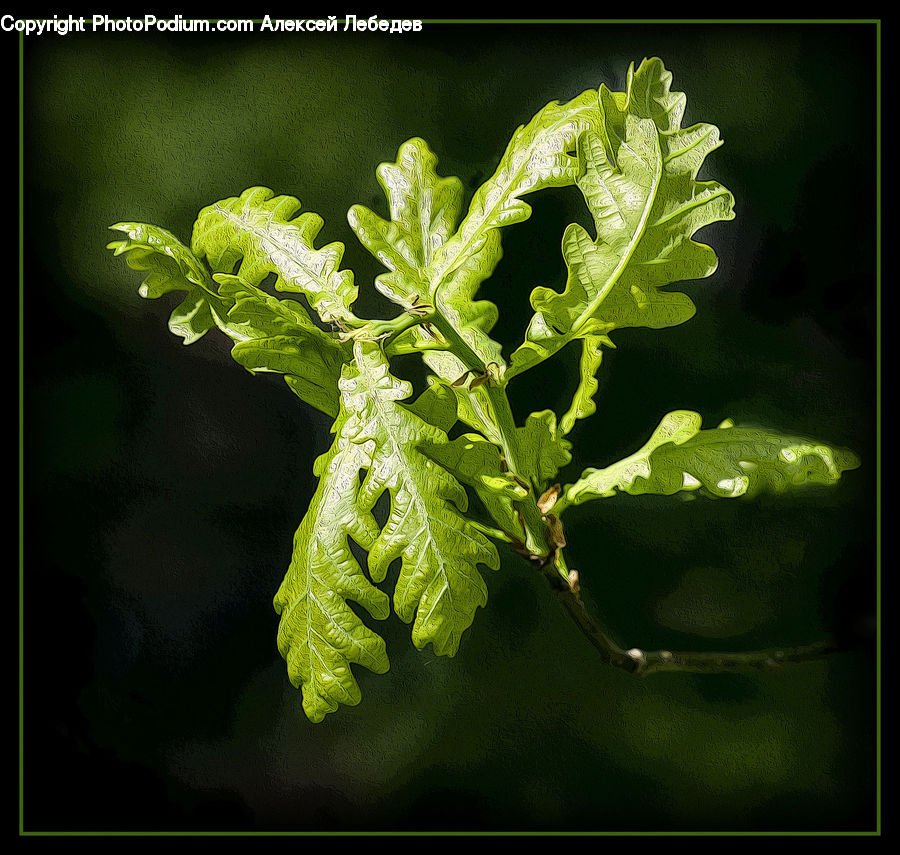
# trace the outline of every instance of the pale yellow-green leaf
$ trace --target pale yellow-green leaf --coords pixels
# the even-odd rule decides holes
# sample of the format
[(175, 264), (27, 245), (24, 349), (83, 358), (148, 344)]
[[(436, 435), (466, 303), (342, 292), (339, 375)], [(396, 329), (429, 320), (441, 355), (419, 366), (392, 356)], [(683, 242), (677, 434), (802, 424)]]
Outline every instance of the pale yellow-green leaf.
[(524, 539), (524, 532), (513, 502), (522, 500), (529, 492), (506, 468), (499, 448), (478, 434), (466, 433), (447, 443), (427, 444), (422, 447), (423, 451), (453, 474), (459, 481), (472, 487), (492, 519), (506, 534), (519, 540)]
[(170, 316), (169, 329), (189, 344), (198, 340), (217, 324), (216, 315), (221, 318), (229, 307), (228, 301), (218, 297), (215, 284), (201, 261), (183, 244), (167, 230), (149, 224), (128, 222), (115, 224), (109, 228), (126, 233), (126, 239), (111, 242), (107, 246), (116, 256), (124, 254), (128, 267), (148, 273), (139, 289), (140, 296), (153, 300), (174, 291), (185, 291), (186, 295)]
[[(544, 188), (572, 185), (578, 178), (579, 166), (574, 150), (578, 135), (598, 121), (597, 92), (589, 89), (567, 103), (552, 102), (540, 110), (530, 121), (515, 132), (493, 176), (478, 188), (457, 231), (438, 248), (426, 272), (430, 287), (431, 303), (442, 312), (483, 365), (495, 364), (499, 376), (505, 367), (500, 345), (488, 336), (497, 319), (497, 308), (492, 302), (475, 299), (480, 285), (491, 276), (502, 255), (500, 228), (527, 220), (532, 207), (521, 197)], [(443, 375), (448, 381), (456, 378)]]
[[(389, 563), (398, 558), (402, 562), (394, 593), (394, 610), (404, 621), (413, 622), (413, 643), (421, 648), (430, 642), (438, 655), (453, 655), (477, 608), (486, 604), (487, 591), (477, 565), (498, 567), (498, 556), (492, 543), (463, 514), (467, 506), (466, 492), (454, 476), (419, 448), (447, 444), (445, 429), (455, 421), (452, 396), (433, 387), (409, 405), (410, 385), (393, 377), (379, 343), (358, 341), (340, 380), (341, 401), (332, 448), (316, 462), (315, 472), (320, 479), (316, 495), (295, 537), (293, 559), (274, 603), (280, 613), (279, 648), (286, 659), (292, 681), (302, 688), (304, 710), (311, 720), (318, 721), (341, 704), (356, 704), (361, 695), (350, 665), (359, 663), (380, 674), (389, 668), (383, 642), (348, 606), (346, 600), (358, 601), (376, 619), (387, 616), (389, 599), (375, 584), (384, 581)], [(372, 511), (385, 491), (390, 494), (390, 509), (384, 527), (377, 526)], [(368, 553), (369, 580), (351, 551), (350, 538)]]
[(314, 244), (323, 225), (320, 215), (309, 212), (298, 214), (300, 202), (292, 196), (274, 196), (273, 191), (263, 186), (246, 189), (239, 197), (231, 197), (204, 208), (198, 216), (193, 229), (192, 248), (196, 255), (206, 258), (216, 273), (232, 273), (236, 264), (241, 264), (237, 272), (248, 283), (257, 286), (272, 273), (276, 275), (275, 289), (303, 293), (324, 322), (359, 324), (350, 308), (357, 294), (352, 271), (339, 269), (344, 249), (343, 244), (335, 242), (317, 249)]
[(568, 272), (565, 288), (561, 293), (545, 287), (536, 288), (530, 297), (535, 313), (522, 344), (512, 355), (508, 379), (546, 359), (573, 340), (592, 339), (583, 352), (581, 384), (563, 426), (567, 432), (577, 416), (592, 412), (590, 381), (586, 373), (600, 366), (599, 346), (613, 329), (642, 326), (656, 329), (679, 324), (691, 318), (696, 308), (686, 294), (661, 289), (669, 283), (709, 276), (718, 264), (714, 251), (691, 238), (704, 225), (733, 218), (733, 196), (716, 181), (698, 182), (695, 177), (706, 156), (721, 143), (717, 128), (706, 124), (680, 128), (685, 103), (683, 94), (670, 92), (671, 75), (658, 59), (645, 60), (637, 71), (629, 69), (628, 90), (623, 96), (600, 87), (601, 123), (579, 135), (578, 148), (582, 171), (577, 181), (593, 218), (596, 238), (575, 223), (563, 235), (562, 248)]
[(195, 342), (211, 328), (217, 327), (233, 341), (232, 357), (251, 372), (270, 371), (284, 374), (287, 384), (301, 399), (332, 416), (338, 413), (337, 381), (343, 364), (351, 357), (349, 346), (313, 324), (303, 305), (293, 300), (275, 298), (240, 277), (227, 274), (210, 274), (203, 262), (186, 246), (164, 229), (142, 223), (122, 223), (112, 227), (128, 234), (128, 239), (109, 243), (116, 255), (124, 254), (129, 266), (149, 273), (138, 291), (144, 297), (157, 298), (174, 291), (186, 291), (187, 295), (172, 313), (168, 327), (188, 344)]
[(359, 471), (370, 462), (367, 449), (348, 438), (346, 431), (347, 416), (343, 409), (335, 426), (338, 432), (331, 450), (317, 460), (314, 470), (321, 481), (294, 538), (293, 559), (274, 600), (275, 609), (281, 616), (278, 633), (278, 649), (286, 660), (291, 683), (302, 689), (304, 711), (310, 720), (317, 723), (341, 704), (356, 705), (362, 697), (350, 664), (361, 664), (376, 673), (385, 673), (389, 667), (384, 641), (363, 623), (346, 602), (356, 600), (374, 617), (382, 620), (389, 615), (389, 598), (370, 583), (350, 550), (349, 537), (366, 549), (378, 537), (378, 528), (371, 514), (361, 512), (356, 501)]
[(517, 429), (517, 438), (521, 456), (521, 476), (529, 480), (540, 494), (561, 468), (571, 461), (571, 443), (564, 438), (558, 428), (555, 413), (549, 409), (528, 415), (525, 426)]
[(366, 342), (356, 342), (354, 368), (342, 382), (342, 396), (351, 418), (348, 426), (354, 430), (354, 441), (371, 446), (371, 461), (358, 495), (361, 510), (370, 511), (385, 491), (390, 494), (391, 506), (387, 521), (369, 552), (369, 567), (373, 580), (384, 580), (389, 563), (400, 557), (401, 567), (394, 593), (394, 610), (403, 621), (413, 622), (412, 639), (417, 648), (431, 643), (436, 655), (455, 655), (462, 635), (472, 622), (476, 608), (485, 605), (488, 591), (477, 567), (480, 563), (495, 570), (500, 565), (495, 546), (463, 516), (467, 508), (467, 493), (453, 475), (422, 452), (420, 445), (446, 443), (447, 434), (401, 403), (410, 396), (411, 386), (392, 377), (380, 346)]
[(348, 220), (361, 242), (390, 272), (376, 278), (376, 287), (393, 301), (407, 308), (430, 299), (430, 289), (426, 272), (434, 255), (454, 232), (461, 214), (463, 189), (461, 181), (455, 177), (440, 178), (436, 172), (437, 158), (421, 138), (412, 138), (401, 146), (395, 163), (382, 163), (375, 172), (388, 200), (390, 220), (385, 220), (361, 204), (355, 205), (348, 211)]
[(852, 452), (811, 439), (793, 436), (755, 427), (735, 427), (729, 419), (715, 429), (701, 430), (701, 415), (690, 411), (674, 411), (665, 417), (644, 446), (632, 455), (603, 469), (588, 468), (578, 481), (565, 487), (554, 509), (558, 514), (565, 506), (625, 492), (635, 495), (648, 493), (669, 495), (677, 492), (699, 490), (711, 497), (731, 498), (754, 495), (764, 491), (779, 493), (807, 484), (835, 484), (843, 471), (859, 467), (859, 460)]
[(605, 344), (610, 347), (614, 347), (610, 339), (604, 335), (592, 336), (582, 337), (581, 344), (582, 348), (579, 365), (579, 381), (571, 403), (570, 407), (560, 420), (560, 430), (563, 435), (568, 434), (574, 426), (576, 420), (587, 418), (597, 410), (593, 399), (598, 387), (596, 375), (602, 360), (602, 350), (601, 345)]

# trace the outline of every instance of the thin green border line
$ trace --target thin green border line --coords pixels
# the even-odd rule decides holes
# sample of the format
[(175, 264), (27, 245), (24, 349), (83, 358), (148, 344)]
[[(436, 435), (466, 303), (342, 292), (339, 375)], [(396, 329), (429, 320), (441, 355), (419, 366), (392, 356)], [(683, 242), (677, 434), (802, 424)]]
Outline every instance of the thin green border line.
[(66, 837), (71, 836), (102, 836), (125, 837), (143, 836), (188, 837), (211, 836), (215, 837), (230, 836), (244, 837), (255, 836), (273, 837), (282, 836), (411, 837), (442, 837), (446, 836), (477, 837), (530, 837), (619, 836), (680, 837), (694, 836), (715, 837), (744, 837), (753, 836), (774, 837), (793, 836), (816, 837), (844, 837), (879, 836), (879, 832), (873, 831), (670, 831), (474, 831), (439, 830), (435, 831), (85, 831), (67, 832), (63, 831), (25, 832), (25, 836)]
[(19, 415), (18, 419), (19, 435), (19, 513), (18, 521), (19, 533), (19, 819), (20, 833), (24, 833), (24, 215), (24, 32), (19, 32), (18, 69), (19, 74), (18, 89), (19, 102), (18, 107), (18, 143), (19, 147), (18, 170), (19, 188), (18, 199), (19, 221), (18, 247), (19, 251), (19, 310), (18, 325), (19, 347), (19, 391), (18, 395)]
[(756, 23), (773, 24), (879, 24), (881, 19), (709, 19), (623, 19), (420, 19), (423, 23), (436, 24), (470, 24), (593, 24), (599, 23), (610, 24), (752, 24)]
[[(876, 25), (879, 30), (879, 41), (881, 19), (848, 19), (834, 18), (812, 19), (769, 19), (765, 18), (701, 19), (629, 19), (625, 18), (611, 19), (439, 19), (424, 18), (420, 19), (408, 18), (404, 20), (419, 20), (424, 24), (474, 24), (485, 25), (508, 24), (613, 24), (735, 24), (739, 25), (754, 24), (847, 24)], [(193, 18), (188, 15), (180, 15), (183, 21), (206, 21), (210, 23), (231, 20), (248, 20), (256, 24), (264, 23), (264, 18), (241, 19), (236, 16), (232, 18)], [(268, 16), (272, 22), (284, 20), (309, 20)], [(122, 21), (126, 18), (107, 16), (109, 21)], [(346, 24), (346, 18), (336, 18), (337, 23)], [(367, 16), (357, 16), (357, 20), (368, 20)], [(394, 20), (383, 16), (378, 20)], [(144, 20), (139, 15), (132, 20)], [(222, 30), (221, 35), (228, 36), (228, 32)], [(234, 35), (245, 35), (240, 31), (236, 31)]]
[(881, 713), (882, 693), (881, 678), (882, 656), (881, 588), (882, 582), (882, 549), (881, 545), (882, 527), (882, 433), (881, 429), (882, 407), (881, 387), (882, 377), (881, 355), (882, 349), (881, 321), (882, 251), (881, 235), (882, 209), (881, 134), (882, 130), (881, 113), (881, 20), (876, 23), (876, 268), (876, 628), (876, 826), (880, 834), (882, 813), (881, 805), (882, 763), (882, 730)]
[(729, 837), (752, 836), (864, 837), (881, 835), (882, 741), (881, 702), (882, 631), (881, 613), (882, 553), (881, 543), (882, 527), (882, 433), (881, 428), (882, 406), (882, 334), (882, 246), (881, 139), (882, 125), (881, 104), (882, 90), (881, 19), (526, 19), (469, 20), (465, 19), (422, 19), (423, 23), (452, 24), (628, 23), (657, 24), (663, 23), (744, 24), (750, 23), (807, 24), (874, 24), (876, 29), (876, 416), (876, 824), (875, 830), (844, 831), (527, 831), (271, 831), (26, 831), (24, 827), (24, 39), (24, 31), (18, 33), (18, 160), (19, 264), (18, 269), (19, 309), (18, 313), (19, 497), (19, 836), (68, 837), (95, 836), (131, 837), (136, 836), (239, 836), (377, 836), (381, 837), (436, 836), (708, 836)]

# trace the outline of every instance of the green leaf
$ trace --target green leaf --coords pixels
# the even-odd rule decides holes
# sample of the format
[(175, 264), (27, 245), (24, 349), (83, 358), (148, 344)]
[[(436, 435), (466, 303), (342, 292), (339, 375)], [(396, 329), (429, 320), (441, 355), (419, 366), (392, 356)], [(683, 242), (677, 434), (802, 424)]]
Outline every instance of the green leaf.
[(376, 287), (391, 300), (407, 308), (429, 298), (430, 290), (426, 273), (435, 253), (453, 233), (459, 220), (462, 206), (463, 187), (461, 181), (454, 177), (440, 178), (436, 172), (437, 158), (421, 138), (413, 138), (400, 146), (396, 163), (382, 163), (377, 170), (377, 176), (387, 198), (391, 221), (386, 221), (362, 205), (354, 205), (348, 213), (348, 221), (362, 243), (390, 272), (375, 278)]
[(343, 363), (350, 359), (350, 347), (314, 325), (303, 306), (294, 300), (275, 298), (237, 276), (226, 274), (210, 275), (202, 261), (168, 231), (148, 224), (120, 223), (110, 228), (126, 232), (129, 239), (110, 243), (108, 247), (118, 255), (125, 253), (127, 262), (132, 268), (150, 272), (138, 291), (143, 297), (156, 298), (176, 290), (186, 291), (187, 295), (171, 314), (169, 328), (189, 345), (216, 326), (233, 340), (232, 357), (250, 372), (271, 371), (285, 374), (286, 383), (301, 399), (332, 416), (338, 412), (337, 384)]
[(487, 589), (476, 565), (482, 564), (496, 570), (500, 563), (495, 547), (463, 514), (467, 508), (467, 494), (455, 477), (423, 453), (420, 446), (446, 443), (446, 433), (400, 403), (410, 395), (411, 386), (392, 377), (380, 346), (367, 342), (356, 342), (354, 366), (342, 382), (342, 396), (354, 428), (353, 442), (372, 445), (371, 462), (359, 492), (359, 507), (369, 512), (386, 490), (390, 493), (391, 507), (386, 524), (370, 550), (368, 562), (371, 576), (377, 582), (385, 578), (389, 564), (400, 557), (401, 567), (394, 594), (394, 611), (406, 622), (414, 621), (412, 639), (418, 649), (431, 642), (436, 655), (455, 655), (462, 635), (472, 622), (476, 608), (486, 604)]
[(337, 382), (342, 362), (337, 354), (329, 354), (308, 341), (287, 336), (275, 336), (268, 338), (256, 339), (236, 343), (232, 349), (232, 358), (251, 373), (264, 372), (282, 373), (290, 389), (301, 399), (332, 417), (337, 416), (339, 397)]
[(227, 332), (236, 341), (252, 340), (278, 334), (288, 336), (315, 338), (324, 347), (333, 347), (339, 344), (335, 338), (321, 330), (311, 321), (305, 308), (297, 300), (276, 298), (239, 276), (217, 273), (212, 277), (218, 287), (218, 295), (229, 304)]
[(428, 377), (428, 388), (413, 402), (405, 404), (405, 408), (427, 423), (439, 428), (446, 433), (457, 423), (457, 401), (452, 389), (436, 377)]
[(287, 384), (298, 397), (332, 417), (337, 416), (339, 400), (338, 382), (342, 365), (351, 358), (351, 346), (314, 326), (301, 303), (288, 299), (277, 299), (239, 277), (226, 274), (215, 274), (214, 278), (219, 285), (219, 293), (233, 303), (227, 314), (227, 325), (222, 328), (235, 342), (232, 351), (232, 358), (250, 372), (274, 372), (283, 374)]
[(376, 673), (386, 673), (389, 667), (384, 641), (363, 623), (346, 602), (354, 599), (378, 620), (389, 616), (389, 597), (369, 582), (350, 549), (349, 537), (367, 549), (378, 537), (378, 528), (371, 514), (361, 512), (356, 501), (359, 471), (371, 462), (367, 448), (348, 437), (348, 415), (343, 407), (334, 427), (337, 436), (330, 450), (316, 461), (314, 471), (321, 481), (294, 538), (293, 556), (286, 575), (274, 599), (274, 608), (281, 616), (278, 633), (278, 648), (287, 663), (290, 681), (303, 691), (303, 709), (310, 720), (317, 723), (341, 704), (356, 705), (362, 697), (350, 664), (359, 663)]
[(517, 429), (519, 447), (522, 455), (522, 469), (521, 476), (530, 480), (538, 492), (542, 492), (560, 469), (571, 461), (571, 443), (564, 439), (557, 426), (556, 414), (549, 409), (530, 414), (527, 418), (525, 426)]
[[(357, 662), (380, 674), (388, 669), (383, 641), (365, 626), (345, 601), (353, 598), (378, 619), (387, 616), (387, 598), (365, 575), (349, 548), (349, 537), (367, 552), (370, 580), (382, 583), (393, 560), (402, 562), (394, 593), (394, 610), (405, 622), (414, 622), (412, 639), (419, 649), (430, 642), (438, 655), (454, 655), (477, 607), (485, 605), (488, 592), (476, 565), (500, 566), (495, 547), (474, 524), (463, 516), (468, 504), (464, 488), (449, 471), (420, 450), (447, 445), (446, 431), (426, 418), (447, 426), (455, 422), (450, 396), (432, 386), (415, 402), (405, 404), (412, 387), (394, 378), (378, 342), (356, 341), (353, 361), (344, 366), (340, 383), (341, 401), (332, 448), (316, 462), (315, 472), (320, 478), (316, 495), (296, 535), (292, 562), (274, 602), (281, 616), (278, 647), (287, 660), (291, 681), (303, 688), (303, 707), (311, 721), (319, 721), (340, 704), (358, 704), (361, 693), (349, 666)], [(384, 492), (390, 494), (390, 512), (380, 531), (371, 512)]]
[[(502, 445), (502, 439), (499, 428), (494, 418), (491, 405), (484, 384), (470, 389), (471, 375), (460, 360), (449, 351), (430, 351), (423, 354), (423, 358), (428, 367), (447, 384), (451, 392), (455, 395), (458, 417), (466, 424), (476, 429), (492, 442)], [(462, 384), (455, 386), (448, 385), (463, 378)]]
[(501, 530), (512, 538), (522, 540), (525, 534), (513, 502), (524, 498), (529, 491), (506, 469), (499, 447), (477, 434), (466, 433), (451, 441), (437, 444), (426, 443), (421, 446), (423, 452), (453, 474), (459, 481), (472, 487), (488, 513)]
[(214, 312), (220, 316), (228, 309), (228, 303), (217, 296), (216, 287), (204, 265), (189, 249), (167, 230), (149, 224), (125, 222), (112, 225), (111, 229), (125, 232), (128, 239), (110, 242), (107, 246), (117, 256), (125, 254), (126, 262), (132, 269), (149, 272), (138, 290), (142, 297), (155, 299), (174, 291), (186, 291), (186, 296), (170, 315), (169, 329), (184, 340), (186, 345), (196, 341), (217, 324)]
[(754, 427), (734, 427), (729, 419), (715, 429), (701, 430), (701, 415), (690, 411), (674, 411), (665, 417), (644, 446), (632, 455), (604, 469), (586, 469), (579, 481), (565, 487), (555, 509), (558, 514), (567, 504), (578, 504), (591, 499), (611, 496), (619, 491), (637, 495), (648, 493), (670, 495), (680, 491), (700, 490), (708, 496), (729, 498), (754, 495), (764, 491), (779, 493), (807, 484), (835, 484), (842, 472), (859, 466), (859, 459), (850, 451), (829, 446), (815, 440), (785, 435)]
[(193, 228), (192, 248), (199, 257), (205, 256), (216, 273), (232, 273), (239, 261), (238, 275), (251, 285), (258, 286), (269, 274), (277, 274), (276, 289), (303, 293), (323, 321), (359, 325), (350, 308), (357, 295), (352, 271), (339, 269), (345, 247), (337, 241), (316, 250), (314, 243), (323, 225), (322, 217), (310, 212), (297, 215), (301, 204), (295, 197), (273, 195), (273, 191), (263, 187), (253, 187), (243, 192), (240, 197), (229, 198), (202, 209)]
[[(431, 267), (427, 271), (432, 302), (459, 336), (461, 347), (454, 348), (455, 352), (433, 350), (423, 353), (424, 362), (439, 376), (452, 384), (467, 374), (467, 365), (461, 358), (461, 350), (467, 348), (476, 361), (491, 369), (500, 381), (506, 365), (499, 344), (488, 335), (498, 318), (497, 308), (491, 301), (474, 299), (479, 287), (493, 272), (502, 255), (499, 229), (529, 219), (532, 207), (520, 197), (547, 187), (560, 187), (575, 183), (579, 173), (578, 159), (571, 152), (579, 135), (599, 120), (596, 90), (588, 90), (567, 103), (551, 102), (515, 132), (493, 176), (477, 190), (459, 230), (436, 251)], [(455, 389), (461, 419), (497, 444), (502, 442), (484, 388), (469, 389), (467, 383)]]
[[(513, 136), (493, 176), (478, 189), (457, 232), (438, 248), (426, 273), (430, 288), (431, 302), (448, 321), (474, 355), (486, 366), (494, 363), (499, 376), (505, 367), (500, 345), (488, 336), (498, 317), (497, 307), (489, 301), (474, 299), (479, 287), (493, 272), (502, 255), (500, 228), (527, 220), (532, 207), (521, 197), (544, 188), (572, 185), (578, 177), (578, 159), (572, 152), (578, 135), (598, 120), (597, 91), (588, 90), (565, 104), (555, 101), (542, 108), (527, 125), (519, 127)], [(462, 373), (455, 365), (441, 376), (452, 381)], [(432, 364), (434, 353), (425, 360)]]
[(571, 405), (560, 421), (560, 430), (563, 435), (568, 434), (573, 427), (576, 420), (587, 418), (597, 410), (593, 399), (598, 387), (596, 375), (602, 360), (602, 343), (614, 348), (612, 341), (606, 336), (601, 335), (595, 336), (587, 335), (581, 341), (582, 349), (579, 367), (579, 382), (573, 397)]
[(579, 162), (573, 151), (578, 135), (599, 121), (596, 90), (588, 90), (565, 104), (553, 101), (515, 132), (493, 176), (478, 189), (458, 230), (452, 234), (459, 212), (461, 185), (457, 179), (437, 177), (436, 159), (423, 141), (414, 138), (401, 147), (396, 164), (382, 164), (378, 171), (379, 180), (385, 190), (391, 210), (390, 223), (357, 204), (347, 216), (364, 245), (392, 271), (378, 278), (378, 289), (407, 308), (418, 302), (431, 304), (442, 320), (441, 331), (448, 338), (447, 351), (434, 350), (434, 341), (416, 329), (403, 336), (403, 353), (420, 347), (431, 370), (450, 383), (464, 375), (468, 367), (481, 366), (501, 378), (505, 365), (500, 345), (488, 335), (498, 319), (498, 309), (492, 302), (475, 299), (479, 287), (492, 273), (501, 256), (500, 228), (528, 219), (532, 209), (521, 197), (540, 189), (574, 184), (579, 174)]
[(523, 344), (514, 352), (507, 378), (523, 372), (576, 339), (593, 339), (582, 362), (582, 379), (573, 413), (591, 411), (585, 373), (599, 366), (598, 344), (614, 329), (639, 326), (661, 328), (682, 323), (693, 315), (695, 308), (687, 294), (659, 290), (670, 283), (709, 276), (718, 264), (712, 248), (691, 239), (697, 230), (713, 222), (733, 218), (733, 196), (720, 183), (695, 181), (706, 155), (721, 144), (717, 128), (704, 123), (680, 129), (685, 96), (668, 91), (671, 77), (658, 59), (645, 60), (637, 71), (629, 69), (628, 90), (623, 98), (600, 87), (603, 121), (600, 129), (589, 129), (578, 139), (583, 171), (578, 181), (596, 226), (596, 241), (580, 225), (569, 225), (561, 242), (569, 276), (563, 293), (536, 287), (530, 300), (535, 311)]
[(480, 282), (487, 278), (500, 258), (499, 229), (528, 219), (532, 207), (520, 197), (544, 188), (566, 186), (575, 183), (579, 173), (578, 159), (572, 153), (577, 137), (599, 118), (596, 90), (587, 90), (567, 103), (551, 102), (539, 111), (527, 125), (519, 127), (513, 136), (493, 176), (476, 191), (466, 216), (455, 235), (439, 249), (429, 271), (433, 290), (442, 292), (447, 300), (463, 293), (472, 295)]

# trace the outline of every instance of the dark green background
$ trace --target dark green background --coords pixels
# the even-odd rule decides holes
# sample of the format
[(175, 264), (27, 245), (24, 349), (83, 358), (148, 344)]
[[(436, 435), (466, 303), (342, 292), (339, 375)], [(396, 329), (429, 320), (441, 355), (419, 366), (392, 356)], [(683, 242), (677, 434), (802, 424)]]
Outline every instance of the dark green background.
[[(812, 641), (829, 632), (870, 635), (874, 611), (875, 333), (875, 27), (871, 25), (426, 25), (422, 34), (43, 36), (25, 46), (25, 661), (25, 829), (365, 829), (667, 830), (871, 829), (875, 821), (875, 673), (871, 648), (766, 676), (661, 675), (641, 682), (602, 665), (535, 573), (513, 554), (487, 579), (490, 597), (453, 660), (412, 649), (408, 627), (394, 618), (381, 625), (393, 666), (385, 677), (359, 670), (364, 702), (310, 725), (275, 647), (277, 619), (270, 602), (289, 560), (292, 534), (313, 492), (312, 461), (329, 446), (328, 419), (297, 401), (278, 377), (252, 377), (234, 364), (216, 332), (187, 349), (164, 328), (170, 306), (137, 297), (138, 275), (104, 250), (108, 225), (125, 218), (164, 225), (185, 240), (200, 207), (259, 183), (298, 197), (327, 221), (321, 238), (346, 242), (345, 264), (356, 271), (363, 311), (391, 313), (370, 287), (380, 268), (358, 247), (344, 215), (358, 201), (385, 211), (373, 170), (411, 136), (421, 135), (470, 192), (491, 173), (513, 130), (551, 99), (567, 99), (602, 82), (621, 90), (628, 63), (658, 54), (688, 97), (687, 121), (715, 122), (726, 141), (703, 169), (734, 191), (737, 217), (702, 233), (721, 258), (716, 275), (684, 286), (700, 307), (695, 320), (667, 331), (623, 330), (601, 368), (598, 415), (573, 431), (577, 457), (566, 478), (634, 451), (669, 409), (696, 408), (712, 426), (728, 416), (853, 447), (864, 462), (836, 488), (753, 502), (620, 497), (572, 509), (567, 516), (570, 563), (581, 571), (590, 605), (625, 645), (739, 649)], [(576, 190), (530, 196), (535, 215), (505, 234), (505, 258), (483, 292), (502, 307), (497, 337), (512, 347), (527, 321), (530, 288), (565, 282), (558, 241), (568, 221), (590, 222)], [(575, 354), (565, 354), (512, 387), (517, 417), (549, 405), (562, 412), (574, 387)], [(420, 383), (414, 358), (397, 365)]]

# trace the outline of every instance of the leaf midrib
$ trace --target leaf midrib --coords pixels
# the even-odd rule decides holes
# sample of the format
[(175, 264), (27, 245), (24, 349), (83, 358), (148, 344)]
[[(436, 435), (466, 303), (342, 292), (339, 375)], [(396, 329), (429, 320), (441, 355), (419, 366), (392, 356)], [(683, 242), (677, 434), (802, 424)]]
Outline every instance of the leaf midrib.
[(648, 196), (639, 221), (635, 228), (633, 236), (615, 268), (602, 287), (577, 318), (564, 338), (566, 343), (578, 337), (584, 325), (588, 322), (619, 279), (630, 262), (633, 255), (648, 229), (647, 223), (656, 200), (662, 177), (662, 161), (658, 135), (654, 133), (654, 152), (656, 156), (654, 166), (654, 177), (652, 189)]

